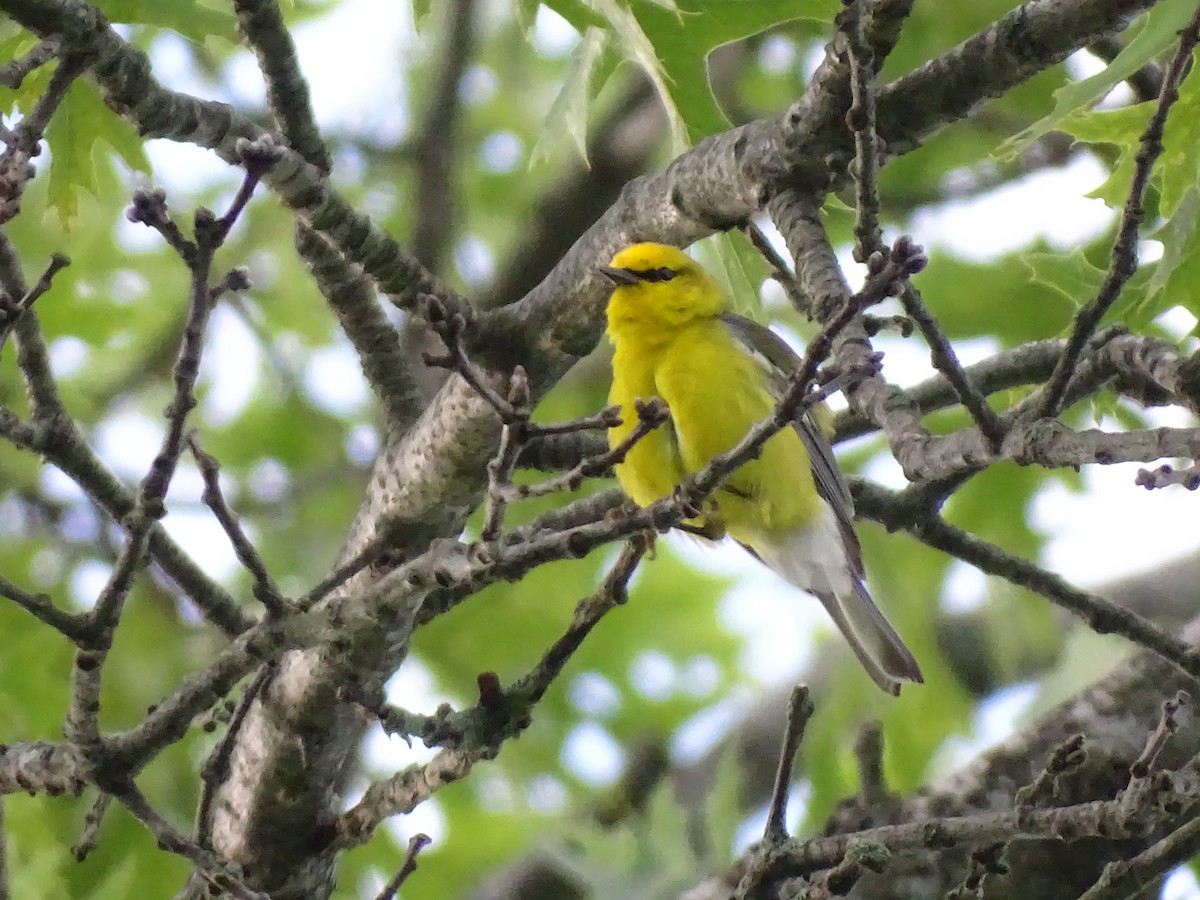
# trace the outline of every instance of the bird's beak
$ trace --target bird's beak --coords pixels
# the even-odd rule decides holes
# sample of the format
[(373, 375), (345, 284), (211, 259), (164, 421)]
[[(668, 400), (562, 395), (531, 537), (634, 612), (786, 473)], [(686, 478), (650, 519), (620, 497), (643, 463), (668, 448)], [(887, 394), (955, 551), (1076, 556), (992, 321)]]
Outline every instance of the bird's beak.
[(639, 283), (641, 279), (638, 275), (628, 269), (620, 268), (616, 268), (609, 266), (601, 266), (597, 271), (615, 285), (634, 285)]

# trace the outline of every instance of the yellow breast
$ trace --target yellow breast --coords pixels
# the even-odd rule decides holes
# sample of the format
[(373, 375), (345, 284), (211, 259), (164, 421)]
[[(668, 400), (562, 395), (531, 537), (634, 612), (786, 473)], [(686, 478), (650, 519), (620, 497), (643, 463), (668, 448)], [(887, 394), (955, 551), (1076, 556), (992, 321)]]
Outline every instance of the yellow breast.
[[(610, 432), (610, 442), (619, 442), (636, 426), (633, 399), (660, 396), (671, 409), (671, 424), (658, 429), (636, 446), (616, 473), (627, 494), (641, 506), (668, 495), (685, 474), (699, 470), (715, 455), (733, 449), (753, 424), (768, 415), (775, 404), (758, 361), (737, 344), (718, 319), (701, 319), (680, 330), (660, 347), (635, 347), (618, 342), (614, 363), (614, 380), (609, 402), (622, 406), (624, 424)], [(734, 472), (715, 496), (722, 521), (732, 535), (745, 543), (757, 543), (753, 536), (807, 525), (819, 515), (821, 502), (814, 489), (807, 454), (796, 432), (787, 428), (768, 441), (760, 455)]]

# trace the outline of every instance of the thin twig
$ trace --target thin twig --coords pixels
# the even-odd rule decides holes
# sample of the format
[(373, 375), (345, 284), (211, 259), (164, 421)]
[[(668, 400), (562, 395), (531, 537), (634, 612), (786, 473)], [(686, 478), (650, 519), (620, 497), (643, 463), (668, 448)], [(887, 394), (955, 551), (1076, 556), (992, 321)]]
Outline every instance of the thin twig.
[(872, 254), (883, 251), (879, 220), (879, 199), (877, 179), (879, 164), (879, 140), (876, 130), (874, 89), (871, 84), (876, 72), (872, 48), (864, 33), (864, 25), (866, 0), (849, 0), (835, 20), (848, 49), (852, 104), (846, 115), (846, 123), (853, 133), (855, 149), (851, 172), (855, 185), (854, 259), (864, 264)]
[[(143, 565), (153, 527), (165, 513), (165, 500), (184, 448), (187, 417), (197, 404), (195, 392), (206, 327), (213, 304), (210, 276), (214, 256), (246, 202), (240, 191), (226, 216), (220, 219), (203, 207), (195, 213), (195, 241), (187, 239), (168, 214), (163, 191), (137, 191), (127, 216), (133, 221), (141, 222), (161, 233), (185, 263), (190, 271), (189, 312), (173, 372), (174, 393), (166, 412), (166, 429), (159, 449), (142, 481), (132, 510), (125, 519), (126, 539), (117, 561), (88, 618), (91, 634), (76, 656), (71, 703), (64, 724), (64, 734), (94, 758), (103, 751), (99, 729), (100, 691), (103, 666), (136, 573)], [(259, 168), (271, 165), (273, 145), (266, 141), (263, 146), (244, 150), (247, 157), (259, 154)], [(251, 164), (243, 184), (253, 184), (261, 173)]]
[(92, 620), (101, 635), (112, 632), (132, 581), (132, 576), (143, 559), (151, 528), (165, 513), (164, 501), (185, 445), (185, 420), (197, 404), (195, 386), (198, 376), (205, 332), (213, 304), (213, 290), (209, 283), (213, 259), (261, 176), (279, 160), (278, 150), (268, 137), (255, 142), (239, 142), (238, 148), (248, 166), (242, 187), (226, 214), (219, 218), (204, 208), (197, 209), (194, 219), (195, 241), (188, 240), (167, 212), (165, 192), (138, 190), (126, 217), (156, 229), (176, 251), (190, 270), (189, 313), (173, 373), (175, 392), (166, 412), (166, 430), (160, 448), (142, 482), (140, 492), (128, 520), (126, 548), (92, 611)]
[(450, 369), (456, 372), (492, 407), (503, 422), (510, 423), (518, 416), (518, 412), (489, 382), (488, 376), (478, 368), (468, 355), (465, 338), (468, 323), (467, 314), (462, 311), (450, 311), (440, 298), (426, 294), (421, 296), (418, 307), (446, 345), (448, 351), (443, 354), (423, 353), (422, 357), (427, 365)]
[[(832, 867), (843, 861), (854, 846), (876, 846), (895, 854), (913, 850), (953, 847), (960, 851), (989, 846), (1020, 836), (1077, 840), (1091, 836), (1114, 840), (1126, 835), (1119, 800), (1100, 800), (1065, 806), (1027, 810), (1010, 809), (979, 814), (912, 821), (863, 829), (856, 832), (807, 838), (791, 838), (775, 846), (764, 860), (762, 883), (782, 877), (795, 877)], [(1164, 790), (1163, 798), (1168, 802), (1175, 800), (1188, 808), (1200, 797), (1200, 786), (1194, 778), (1175, 778)], [(1158, 818), (1166, 817), (1168, 813), (1158, 810)]]
[(113, 799), (111, 794), (101, 790), (85, 816), (84, 825), (79, 838), (71, 848), (71, 854), (77, 862), (82, 862), (95, 848), (98, 841), (100, 827)]
[(364, 843), (387, 817), (411, 810), (445, 784), (465, 776), (478, 761), (495, 756), (502, 742), (521, 733), (530, 723), (530, 712), (606, 612), (625, 602), (628, 580), (650, 545), (644, 536), (638, 535), (629, 540), (598, 590), (577, 605), (571, 624), (563, 635), (545, 652), (537, 664), (507, 690), (501, 690), (495, 675), (480, 676), (480, 702), (475, 708), (457, 713), (446, 712), (428, 719), (440, 731), (430, 739), (444, 747), (428, 764), (407, 769), (369, 787), (359, 803), (336, 819), (336, 845), (343, 848)]
[(84, 55), (75, 53), (59, 57), (58, 64), (45, 90), (28, 114), (16, 127), (18, 149), (32, 156), (37, 156), (37, 145), (41, 140), (49, 123), (55, 112), (64, 100), (74, 80), (85, 72), (90, 62)]
[(1068, 383), (1088, 340), (1104, 316), (1119, 297), (1124, 285), (1136, 273), (1138, 231), (1144, 215), (1143, 200), (1154, 164), (1163, 151), (1162, 137), (1169, 112), (1179, 95), (1179, 88), (1190, 69), (1193, 51), (1200, 40), (1200, 9), (1180, 34), (1178, 47), (1164, 75), (1162, 87), (1155, 110), (1141, 136), (1131, 185), (1112, 250), (1109, 269), (1096, 297), (1076, 314), (1072, 331), (1062, 355), (1048, 382), (1038, 413), (1042, 418), (1058, 415)]
[(859, 783), (859, 799), (864, 808), (876, 807), (892, 796), (888, 790), (883, 764), (884, 760), (884, 745), (882, 725), (878, 720), (871, 720), (862, 726), (854, 746), (854, 754), (858, 765)]
[(530, 386), (524, 367), (516, 366), (510, 378), (507, 401), (513, 412), (512, 418), (505, 421), (496, 454), (487, 464), (488, 483), (485, 500), (481, 536), (484, 541), (493, 541), (499, 536), (509, 496), (506, 490), (511, 486), (513, 472), (521, 449), (527, 441), (530, 393)]
[(39, 279), (26, 293), (23, 297), (15, 301), (5, 293), (0, 292), (0, 353), (22, 315), (42, 296), (51, 288), (54, 276), (70, 262), (69, 258), (62, 254), (56, 252)]
[(763, 839), (768, 844), (773, 844), (787, 838), (786, 809), (795, 757), (804, 735), (806, 726), (814, 711), (808, 685), (797, 684), (791, 694), (785, 732), (779, 756), (774, 784)]
[(1163, 464), (1153, 469), (1140, 468), (1135, 478), (1135, 485), (1151, 490), (1159, 489), (1174, 485), (1181, 485), (1191, 492), (1200, 489), (1200, 464), (1196, 464), (1180, 469), (1176, 469), (1168, 464)]
[(1175, 697), (1162, 701), (1160, 720), (1157, 726), (1148, 739), (1145, 747), (1140, 755), (1130, 766), (1131, 778), (1144, 778), (1150, 773), (1167, 741), (1179, 728), (1176, 714), (1191, 701), (1190, 695), (1185, 691), (1179, 690)]
[(522, 722), (531, 706), (539, 701), (570, 658), (602, 617), (616, 606), (625, 603), (627, 583), (638, 563), (650, 545), (645, 536), (639, 534), (628, 541), (604, 581), (594, 593), (577, 604), (571, 624), (563, 635), (543, 655), (537, 665), (507, 690), (490, 695), (486, 705), (456, 713), (445, 703), (431, 716), (418, 715), (399, 708), (367, 702), (367, 698), (354, 698), (377, 715), (386, 733), (420, 737), (427, 746), (461, 747), (467, 734), (478, 733), (477, 720), (482, 716), (489, 719), (489, 727), (498, 735), (513, 724), (507, 720), (493, 721), (490, 712), (502, 708), (515, 718), (518, 731), (527, 724)]
[(642, 536), (635, 536), (629, 540), (597, 591), (577, 605), (572, 622), (567, 630), (543, 655), (537, 666), (514, 684), (513, 690), (520, 693), (531, 704), (539, 701), (570, 658), (604, 615), (627, 600), (627, 585), (638, 564), (649, 548), (649, 542)]
[(0, 86), (13, 91), (19, 89), (24, 80), (29, 74), (48, 62), (56, 56), (58, 48), (58, 41), (52, 37), (41, 41), (24, 55), (7, 63), (0, 67)]
[[(35, 414), (35, 424), (25, 423), (8, 410), (0, 407), (0, 436), (22, 449), (39, 455), (71, 477), (86, 493), (96, 509), (118, 521), (126, 520), (135, 507), (135, 497), (104, 465), (84, 440), (78, 429), (67, 416), (56, 414), (57, 392), (51, 389), (43, 399), (50, 404), (40, 416)], [(148, 549), (162, 570), (182, 588), (200, 612), (228, 638), (236, 637), (253, 624), (228, 591), (208, 576), (171, 540), (160, 526), (153, 526)], [(0, 261), (3, 257), (4, 239), (0, 233)], [(86, 613), (77, 618), (86, 625)], [(116, 557), (117, 551), (110, 548), (110, 555)]]
[(315, 585), (293, 604), (298, 612), (306, 612), (347, 581), (366, 569), (386, 559), (389, 553), (388, 543), (386, 539), (377, 539), (367, 544), (355, 557), (340, 566)]
[[(772, 197), (768, 204), (770, 215), (783, 236), (796, 262), (797, 277), (811, 296), (820, 320), (827, 320), (846, 304), (850, 293), (829, 236), (823, 223), (820, 205), (810, 195), (788, 188)], [(900, 390), (877, 373), (864, 379), (845, 395), (851, 409), (868, 419), (884, 431), (893, 454), (910, 480), (922, 477), (921, 463), (925, 458), (924, 445), (933, 438), (922, 423), (919, 411)], [(834, 364), (841, 370), (859, 369), (878, 361), (862, 328), (852, 326), (838, 343)], [(868, 261), (868, 272), (881, 262), (880, 257), (873, 254)]]
[(1075, 588), (1059, 577), (949, 524), (937, 517), (931, 518), (908, 527), (909, 531), (922, 542), (971, 564), (982, 571), (998, 576), (1041, 595), (1084, 620), (1093, 630), (1100, 634), (1115, 633), (1157, 654), (1193, 678), (1200, 679), (1200, 652), (1134, 611), (1120, 607), (1098, 596)]
[[(1123, 326), (1114, 324), (1096, 332), (1088, 342), (1080, 360), (1075, 367), (1059, 405), (1063, 409), (1094, 393), (1111, 381), (1114, 375), (1128, 377), (1136, 373), (1123, 371), (1115, 366), (1110, 354), (1101, 355), (1101, 351), (1115, 343), (1118, 337), (1128, 336)], [(1004, 416), (1004, 420), (1009, 423), (1036, 420), (1048, 385), (1042, 384), (1030, 392), (1021, 400), (1009, 407)], [(1061, 357), (1061, 350), (1055, 360), (1055, 367)], [(1061, 341), (1064, 351), (1067, 345), (1066, 341)], [(1053, 366), (1047, 379), (1053, 374)]]
[(302, 647), (312, 638), (284, 625), (293, 618), (289, 616), (282, 622), (272, 617), (266, 617), (231, 641), (206, 668), (181, 679), (172, 693), (155, 704), (144, 718), (129, 730), (108, 737), (105, 745), (110, 756), (132, 771), (137, 771), (165, 747), (185, 736), (198, 716), (229, 693), (245, 677), (264, 663), (275, 659), (285, 651)]
[(437, 306), (433, 306), (430, 313), (432, 321), (451, 351), (441, 356), (426, 354), (426, 363), (453, 368), (496, 410), (503, 423), (497, 452), (487, 464), (488, 483), (485, 498), (481, 537), (485, 542), (499, 539), (507, 503), (565, 490), (577, 490), (584, 478), (604, 473), (613, 465), (622, 461), (634, 445), (666, 420), (666, 406), (656, 397), (644, 404), (639, 401), (635, 404), (640, 421), (633, 432), (598, 460), (583, 460), (563, 476), (534, 485), (513, 485), (512, 476), (521, 454), (531, 439), (542, 436), (564, 434), (592, 428), (612, 428), (619, 422), (619, 408), (612, 407), (581, 419), (541, 426), (530, 423), (530, 384), (524, 368), (518, 365), (510, 377), (507, 399), (488, 385), (486, 377), (470, 359), (464, 338), (465, 318), (456, 314), (448, 320), (438, 318)]
[(417, 869), (417, 858), (421, 851), (432, 842), (431, 838), (423, 833), (417, 833), (410, 840), (401, 867), (376, 898), (376, 900), (394, 900), (399, 889), (404, 883)]
[(160, 848), (181, 856), (192, 863), (201, 877), (220, 890), (239, 900), (271, 900), (267, 895), (251, 888), (243, 881), (242, 874), (235, 865), (201, 846), (181, 833), (154, 809), (147, 799), (131, 781), (113, 785), (112, 795), (154, 835)]
[(503, 537), (501, 543), (506, 546), (517, 546), (532, 540), (543, 534), (567, 531), (617, 516), (624, 510), (632, 509), (632, 504), (619, 486), (583, 497), (538, 516), (534, 521), (510, 530)]
[(219, 787), (228, 774), (229, 764), (238, 735), (252, 704), (271, 677), (273, 669), (269, 666), (263, 666), (243, 692), (224, 734), (205, 761), (201, 771), (202, 791), (196, 817), (196, 840), (201, 847), (211, 850), (212, 807)]
[(1200, 818), (1196, 818), (1131, 859), (1107, 864), (1097, 882), (1082, 895), (1078, 900), (1125, 900), (1144, 895), (1147, 885), (1154, 883), (1156, 879), (1175, 868), (1186, 863), (1200, 852)]
[(88, 632), (86, 620), (79, 616), (68, 613), (58, 608), (46, 594), (32, 594), (23, 590), (0, 575), (0, 595), (9, 599), (44, 623), (62, 634), (72, 641), (77, 643), (85, 638)]
[(594, 414), (560, 422), (540, 424), (531, 422), (529, 426), (529, 433), (531, 438), (538, 438), (550, 436), (565, 435), (588, 430), (605, 430), (613, 427), (620, 422), (620, 406), (610, 406)]
[(1162, 701), (1159, 723), (1149, 735), (1143, 750), (1130, 766), (1130, 780), (1121, 795), (1122, 808), (1132, 823), (1151, 789), (1151, 775), (1158, 758), (1169, 739), (1178, 729), (1176, 715), (1181, 708), (1190, 702), (1190, 695), (1180, 689), (1174, 697)]
[(142, 224), (156, 230), (189, 267), (193, 265), (197, 249), (196, 245), (186, 237), (178, 225), (169, 214), (166, 199), (166, 192), (160, 188), (144, 188), (134, 191), (131, 204), (125, 211), (126, 219), (135, 224)]
[(220, 487), (219, 460), (201, 449), (197, 435), (193, 432), (187, 439), (188, 446), (199, 467), (205, 485), (202, 495), (202, 501), (213, 513), (233, 546), (238, 559), (254, 579), (253, 594), (270, 614), (281, 615), (288, 607), (288, 601), (284, 598), (271, 577), (262, 558), (242, 528), (236, 515), (228, 504)]
[(916, 323), (930, 348), (931, 360), (935, 368), (944, 376), (987, 440), (993, 453), (999, 453), (1008, 429), (997, 413), (991, 408), (982, 392), (975, 386), (959, 361), (952, 345), (923, 301), (919, 292), (913, 285), (907, 283), (899, 293), (899, 297), (910, 320)]
[(742, 229), (753, 245), (766, 260), (771, 271), (770, 275), (783, 289), (792, 307), (810, 316), (814, 313), (811, 299), (804, 290), (788, 263), (758, 226), (752, 220)]
[(891, 860), (891, 854), (880, 845), (867, 842), (850, 845), (844, 858), (836, 865), (813, 877), (807, 885), (788, 895), (789, 900), (826, 900), (847, 895), (862, 877), (868, 873), (883, 874)]
[(244, 291), (251, 287), (248, 270), (243, 267), (235, 267), (227, 272), (210, 291), (209, 300), (214, 304), (226, 294)]
[(1080, 769), (1086, 761), (1085, 740), (1084, 735), (1076, 733), (1066, 739), (1052, 750), (1043, 769), (1033, 781), (1018, 790), (1014, 798), (1014, 806), (1018, 809), (1052, 805), (1058, 789), (1058, 778)]
[[(5, 149), (0, 155), (0, 225), (18, 215), (24, 190), (35, 175), (35, 168), (29, 161), (40, 154), (40, 143), (50, 121), (65, 98), (74, 80), (86, 70), (90, 62), (90, 55), (79, 52), (70, 52), (61, 56), (45, 90), (14, 130), (5, 135)], [(19, 70), (13, 75), (23, 77), (24, 73)]]
[[(508, 499), (528, 499), (565, 491), (574, 491), (579, 489), (585, 479), (602, 475), (614, 466), (623, 462), (631, 449), (647, 435), (666, 421), (669, 415), (666, 404), (658, 397), (646, 402), (635, 400), (635, 410), (638, 416), (638, 423), (624, 439), (610, 449), (582, 460), (570, 470), (558, 476), (532, 484), (508, 485), (505, 489)], [(606, 427), (611, 427), (620, 421), (619, 416), (605, 415), (614, 411), (615, 407), (602, 414)]]
[[(198, 240), (195, 244), (182, 237), (177, 225), (166, 215), (165, 195), (160, 192), (137, 192), (134, 206), (144, 217), (139, 219), (166, 236), (171, 235), (183, 241), (177, 249), (190, 271), (189, 313), (173, 373), (175, 391), (166, 412), (166, 430), (159, 449), (142, 483), (134, 508), (127, 519), (127, 535), (125, 547), (91, 614), (91, 620), (97, 630), (98, 646), (105, 647), (132, 583), (133, 576), (142, 563), (151, 528), (165, 513), (164, 501), (184, 447), (186, 417), (196, 405), (195, 384), (198, 377), (204, 334), (211, 309), (209, 281), (212, 259), (218, 245), (202, 239), (203, 223), (212, 218), (201, 210), (196, 213)], [(138, 206), (138, 197), (147, 201)]]
[(902, 315), (881, 316), (869, 314), (865, 314), (862, 318), (863, 329), (868, 337), (873, 337), (881, 333), (888, 332), (896, 333), (903, 338), (907, 338), (911, 336), (914, 330), (914, 324), (908, 316)]
[[(1042, 381), (1050, 374), (1066, 342), (1058, 340), (1039, 340), (1004, 351), (978, 363), (965, 367), (970, 379), (985, 395)], [(960, 400), (943, 375), (937, 374), (906, 390), (906, 395), (919, 413), (926, 413), (947, 407)], [(870, 433), (877, 426), (860, 414), (848, 410), (835, 417), (835, 441), (844, 440)], [(1100, 329), (1095, 338), (1113, 337), (1109, 329)], [(864, 325), (870, 335), (869, 317), (864, 316)], [(1103, 377), (1106, 381), (1109, 376), (1106, 372)]]
[(254, 140), (242, 138), (237, 141), (235, 149), (242, 161), (245, 172), (239, 188), (226, 213), (217, 220), (210, 240), (217, 246), (223, 243), (250, 200), (256, 187), (266, 173), (283, 159), (283, 152), (270, 135), (264, 135)]

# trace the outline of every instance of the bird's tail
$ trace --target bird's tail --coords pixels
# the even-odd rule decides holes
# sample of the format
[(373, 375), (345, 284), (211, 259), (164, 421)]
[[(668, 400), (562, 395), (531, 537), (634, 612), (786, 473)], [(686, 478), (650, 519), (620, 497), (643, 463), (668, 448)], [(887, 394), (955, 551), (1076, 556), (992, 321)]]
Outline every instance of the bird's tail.
[(861, 582), (853, 578), (853, 590), (834, 593), (820, 592), (816, 594), (864, 668), (879, 687), (892, 695), (899, 695), (902, 681), (923, 683), (923, 676), (913, 655), (876, 605)]
[(873, 601), (851, 563), (849, 553), (831, 513), (807, 529), (790, 532), (783, 538), (764, 539), (761, 534), (738, 536), (740, 543), (789, 582), (815, 595), (821, 602), (866, 671), (880, 688), (893, 695), (898, 695), (903, 681), (923, 683), (923, 676), (913, 655)]

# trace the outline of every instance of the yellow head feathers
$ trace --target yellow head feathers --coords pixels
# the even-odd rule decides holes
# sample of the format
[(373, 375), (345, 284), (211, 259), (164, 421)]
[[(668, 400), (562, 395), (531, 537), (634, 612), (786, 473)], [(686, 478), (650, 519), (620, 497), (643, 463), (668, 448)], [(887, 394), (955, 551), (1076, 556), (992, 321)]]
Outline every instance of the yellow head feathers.
[(607, 310), (609, 331), (611, 335), (626, 334), (647, 328), (670, 331), (697, 319), (717, 316), (727, 309), (727, 301), (718, 284), (700, 265), (676, 247), (657, 243), (638, 243), (626, 248), (615, 255), (608, 266), (599, 271), (615, 285)]

